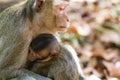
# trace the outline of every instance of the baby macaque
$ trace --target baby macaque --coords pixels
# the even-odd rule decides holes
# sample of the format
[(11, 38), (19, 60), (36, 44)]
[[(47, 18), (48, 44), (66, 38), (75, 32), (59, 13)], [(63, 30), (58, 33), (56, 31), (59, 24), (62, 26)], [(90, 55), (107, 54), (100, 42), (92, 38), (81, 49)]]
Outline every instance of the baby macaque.
[[(60, 47), (59, 49), (59, 45), (57, 39), (51, 34), (42, 34), (37, 37), (38, 38), (33, 39), (33, 40), (30, 45), (30, 51), (27, 58), (27, 64), (29, 65), (26, 66), (28, 70), (29, 68), (29, 67), (33, 65), (34, 63), (39, 62), (41, 63), (48, 62), (53, 59), (58, 58), (60, 54), (59, 51)], [(30, 65), (31, 62), (32, 65)]]
[(57, 40), (53, 35), (49, 34), (41, 34), (32, 41), (30, 47), (30, 51), (28, 55), (28, 60), (25, 66), (25, 68), (26, 68), (33, 72), (44, 76), (47, 77), (51, 78), (53, 80), (84, 80), (84, 79), (81, 74), (79, 74), (76, 62), (73, 56), (72, 57), (72, 53), (67, 50), (64, 46), (59, 44), (57, 41)]

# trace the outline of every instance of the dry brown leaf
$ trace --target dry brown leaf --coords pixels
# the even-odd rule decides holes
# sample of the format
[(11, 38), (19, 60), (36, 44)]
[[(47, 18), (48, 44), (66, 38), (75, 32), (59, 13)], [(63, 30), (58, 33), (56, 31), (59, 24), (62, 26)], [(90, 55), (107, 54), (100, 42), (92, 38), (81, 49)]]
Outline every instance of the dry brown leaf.
[(94, 70), (93, 67), (89, 67), (88, 65), (88, 67), (84, 69), (84, 73), (86, 74), (90, 73)]
[(78, 34), (78, 29), (77, 31), (78, 27), (79, 26), (73, 25), (72, 25), (69, 30), (71, 32), (75, 34)]
[(115, 57), (116, 59), (116, 57), (118, 54), (119, 53), (118, 50), (112, 49), (107, 50), (101, 49), (95, 49), (93, 52), (93, 56), (100, 57), (108, 61), (112, 61)]
[(89, 26), (85, 23), (79, 24), (81, 23), (77, 22), (79, 23), (76, 22), (72, 23), (72, 25), (70, 29), (71, 32), (76, 33), (82, 36), (88, 36), (91, 32), (91, 27)]
[(110, 76), (120, 78), (120, 69), (116, 67), (113, 63), (103, 61), (103, 63), (106, 67), (109, 72)]
[(105, 52), (105, 50), (101, 49), (97, 49), (93, 51), (93, 56), (102, 57), (103, 59)]
[(106, 50), (106, 52), (103, 56), (104, 59), (108, 61), (113, 60), (115, 57), (116, 59), (117, 54), (118, 56), (119, 51), (115, 49), (108, 49), (110, 50)]
[(118, 79), (113, 77), (109, 77), (111, 78), (108, 78), (108, 80), (120, 80)]
[(116, 67), (120, 69), (120, 61), (117, 61), (115, 64)]
[(86, 80), (101, 80), (101, 79), (97, 77), (97, 76), (93, 74), (93, 75), (90, 76), (89, 79)]
[(120, 40), (120, 38), (118, 34), (118, 33), (111, 31), (105, 31), (103, 34), (103, 36), (102, 34), (100, 40), (103, 42), (108, 43), (112, 43), (119, 44)]

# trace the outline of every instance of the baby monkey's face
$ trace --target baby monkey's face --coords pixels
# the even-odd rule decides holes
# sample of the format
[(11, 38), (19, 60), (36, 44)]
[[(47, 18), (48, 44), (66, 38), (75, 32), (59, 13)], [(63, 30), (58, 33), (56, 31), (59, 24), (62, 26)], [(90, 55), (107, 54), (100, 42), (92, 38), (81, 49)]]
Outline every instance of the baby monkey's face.
[[(47, 47), (44, 49), (40, 51), (38, 53), (36, 53), (32, 49), (28, 55), (28, 59), (29, 61), (47, 62), (47, 61), (50, 61), (52, 59), (58, 58), (60, 54), (60, 49), (58, 44), (55, 44), (55, 43), (52, 44)], [(54, 45), (53, 45), (54, 44)]]

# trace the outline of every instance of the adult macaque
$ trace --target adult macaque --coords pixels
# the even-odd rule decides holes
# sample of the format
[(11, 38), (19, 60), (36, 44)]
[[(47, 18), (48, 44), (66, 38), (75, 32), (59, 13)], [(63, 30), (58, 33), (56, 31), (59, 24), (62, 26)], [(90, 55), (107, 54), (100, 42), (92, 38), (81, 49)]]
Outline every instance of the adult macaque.
[[(58, 43), (56, 38), (53, 35), (49, 34), (42, 34), (38, 36), (31, 42), (30, 48), (31, 50), (29, 54), (28, 55), (28, 60), (26, 66), (25, 64), (25, 68), (26, 68), (38, 74), (48, 77), (52, 78), (54, 80), (85, 80), (81, 73), (79, 75), (78, 68), (78, 67), (74, 58), (73, 55), (75, 56), (75, 54), (74, 54), (68, 50), (63, 46)], [(79, 67), (80, 69), (80, 66)]]
[[(42, 33), (46, 33), (44, 32), (55, 34), (53, 33), (59, 32), (63, 32), (67, 30), (69, 22), (69, 19), (66, 14), (64, 10), (67, 6), (68, 4), (63, 2), (56, 4), (55, 0), (25, 0), (25, 1), (10, 7), (4, 10), (4, 11), (0, 13), (0, 79), (3, 80), (9, 80), (13, 78), (14, 78), (17, 80), (51, 80), (49, 79), (44, 77), (36, 74), (30, 71), (23, 69), (22, 68), (26, 61), (28, 53), (30, 43), (32, 39)], [(58, 1), (62, 1), (64, 0), (60, 0)]]

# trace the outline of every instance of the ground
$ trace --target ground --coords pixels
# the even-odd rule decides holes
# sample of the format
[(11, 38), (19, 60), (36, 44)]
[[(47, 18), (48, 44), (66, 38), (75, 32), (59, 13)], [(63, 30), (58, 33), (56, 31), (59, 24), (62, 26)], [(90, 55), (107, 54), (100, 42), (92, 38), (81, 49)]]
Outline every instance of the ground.
[(88, 79), (93, 80), (119, 80), (120, 78), (120, 24), (119, 26), (120, 18), (120, 1), (118, 0), (71, 0), (70, 4), (67, 10), (67, 11), (69, 14), (71, 21), (70, 29), (69, 29), (67, 33), (61, 35), (61, 40), (62, 38), (63, 43), (68, 43), (72, 45), (78, 54), (78, 55), (81, 60), (82, 67), (85, 75), (86, 75)]

